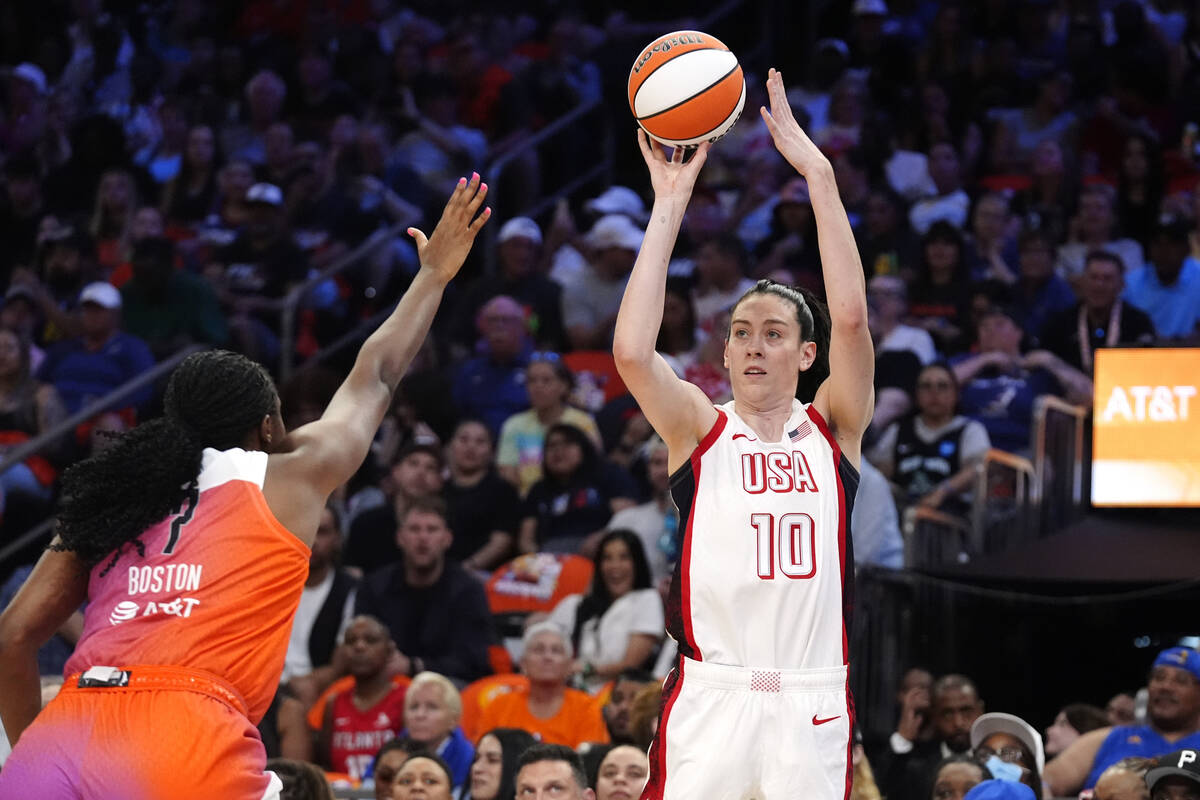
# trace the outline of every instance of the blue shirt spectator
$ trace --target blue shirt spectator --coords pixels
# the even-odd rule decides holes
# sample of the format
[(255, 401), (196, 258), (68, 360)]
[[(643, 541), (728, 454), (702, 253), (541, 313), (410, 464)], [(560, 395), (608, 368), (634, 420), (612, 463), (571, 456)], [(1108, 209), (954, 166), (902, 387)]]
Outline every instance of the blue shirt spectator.
[(1200, 321), (1200, 262), (1193, 258), (1186, 258), (1179, 267), (1172, 281), (1171, 273), (1157, 266), (1157, 262), (1130, 273), (1126, 279), (1125, 300), (1142, 310), (1151, 317), (1156, 331), (1161, 338), (1187, 338), (1196, 334), (1197, 325)]
[(461, 417), (473, 417), (484, 420), (495, 437), (507, 418), (528, 408), (530, 404), (525, 385), (524, 371), (527, 361), (528, 340), (525, 332), (526, 320), (523, 308), (509, 296), (501, 295), (485, 303), (479, 314), (479, 326), (483, 335), (483, 349), (480, 355), (465, 362), (456, 373), (453, 388), (454, 400)]
[[(80, 312), (83, 332), (81, 336), (66, 340), (51, 347), (38, 371), (38, 379), (55, 385), (69, 413), (73, 413), (124, 384), (153, 366), (154, 359), (148, 346), (141, 339), (120, 331), (118, 326), (121, 304), (121, 293), (110, 284), (98, 282), (87, 285), (80, 296)], [(129, 398), (128, 404), (136, 408), (148, 402), (152, 398), (153, 386), (147, 386)]]

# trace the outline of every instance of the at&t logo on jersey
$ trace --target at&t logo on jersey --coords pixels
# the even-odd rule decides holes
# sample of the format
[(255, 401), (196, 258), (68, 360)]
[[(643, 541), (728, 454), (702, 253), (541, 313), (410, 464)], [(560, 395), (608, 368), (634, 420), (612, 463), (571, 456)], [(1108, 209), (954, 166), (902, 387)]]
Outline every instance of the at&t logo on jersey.
[(140, 607), (138, 603), (130, 601), (122, 601), (117, 603), (110, 615), (110, 624), (116, 625), (134, 618), (137, 614)]

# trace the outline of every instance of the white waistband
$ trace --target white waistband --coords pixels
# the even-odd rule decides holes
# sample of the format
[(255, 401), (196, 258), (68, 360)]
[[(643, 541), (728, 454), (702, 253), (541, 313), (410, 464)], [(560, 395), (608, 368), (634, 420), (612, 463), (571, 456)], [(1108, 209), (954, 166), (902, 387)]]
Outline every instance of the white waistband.
[(761, 669), (696, 661), (683, 656), (682, 661), (683, 677), (686, 683), (697, 683), (716, 688), (771, 692), (815, 692), (844, 691), (847, 683), (847, 667), (843, 665), (831, 668), (788, 670)]

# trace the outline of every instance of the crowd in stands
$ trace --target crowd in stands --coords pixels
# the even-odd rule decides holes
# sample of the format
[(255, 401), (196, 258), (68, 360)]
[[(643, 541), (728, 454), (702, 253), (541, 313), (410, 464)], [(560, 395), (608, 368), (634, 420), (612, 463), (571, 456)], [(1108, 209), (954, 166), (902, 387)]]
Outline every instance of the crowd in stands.
[[(238, 349), (276, 372), (338, 343), (397, 299), (420, 264), (405, 227), (431, 228), (457, 179), (507, 158), (492, 232), (455, 283), (359, 475), (332, 498), (316, 538), (279, 693), (259, 729), (292, 797), (323, 797), (319, 772), (401, 799), (419, 782), (426, 798), (512, 799), (518, 785), (557, 780), (603, 799), (638, 796), (674, 644), (664, 633), (664, 599), (681, 541), (664, 447), (621, 384), (610, 358), (613, 323), (647, 220), (645, 175), (632, 168), (633, 129), (623, 101), (627, 69), (639, 47), (664, 31), (696, 25), (682, 2), (659, 4), (654, 21), (642, 5), (524, 2), (478, 11), (455, 3), (58, 0), (0, 8), (0, 442), (7, 447), (59, 430), (44, 449), (0, 473), (0, 546), (50, 514), (60, 470), (159, 410), (154, 384), (63, 432), (61, 422), (190, 344)], [(673, 368), (719, 404), (731, 398), (723, 351), (729, 308), (760, 277), (824, 291), (809, 189), (780, 159), (758, 114), (767, 61), (784, 68), (797, 117), (830, 158), (862, 255), (876, 356), (876, 403), (852, 526), (857, 564), (902, 568), (901, 511), (910, 504), (965, 515), (977, 465), (991, 447), (1028, 456), (1034, 403), (1044, 393), (1087, 406), (1097, 348), (1200, 342), (1200, 4), (1178, 0), (855, 0), (814, 10), (808, 46), (783, 54), (747, 52), (747, 113), (708, 157), (671, 264), (658, 347)], [(1044, 737), (1025, 720), (985, 710), (979, 687), (965, 676), (910, 671), (900, 689), (892, 735), (856, 748), (855, 797), (914, 800), (980, 797), (994, 781), (1026, 784), (1033, 795), (1158, 800), (1160, 782), (1200, 783), (1194, 767), (1151, 760), (1200, 743), (1200, 654), (1174, 648), (1154, 662), (1144, 712), (1122, 694), (1104, 711), (1068, 699)], [(611, 183), (591, 183), (530, 217), (523, 215), (595, 156), (600, 130), (531, 150), (522, 143), (575, 106), (605, 99), (617, 153)], [(354, 347), (293, 372), (279, 387), (289, 429), (319, 417)], [(42, 674), (59, 674), (82, 625), (75, 617), (41, 653)], [(712, 31), (734, 42), (767, 3), (750, 3)], [(377, 233), (383, 243), (330, 278), (320, 275)], [(30, 572), (4, 564), (0, 602), (6, 604)], [(287, 297), (297, 302), (294, 327), (284, 325)]]

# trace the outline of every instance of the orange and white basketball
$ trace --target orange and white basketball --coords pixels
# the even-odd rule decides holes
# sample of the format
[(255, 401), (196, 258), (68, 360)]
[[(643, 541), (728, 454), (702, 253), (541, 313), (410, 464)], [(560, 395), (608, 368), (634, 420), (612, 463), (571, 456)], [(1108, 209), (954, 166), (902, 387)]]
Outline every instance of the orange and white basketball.
[(628, 97), (631, 109), (640, 126), (653, 138), (669, 146), (691, 146), (721, 138), (736, 122), (744, 105), (746, 92), (742, 69), (736, 57), (725, 44), (711, 35), (696, 31), (678, 31), (660, 37), (645, 48), (634, 63), (628, 81)]

